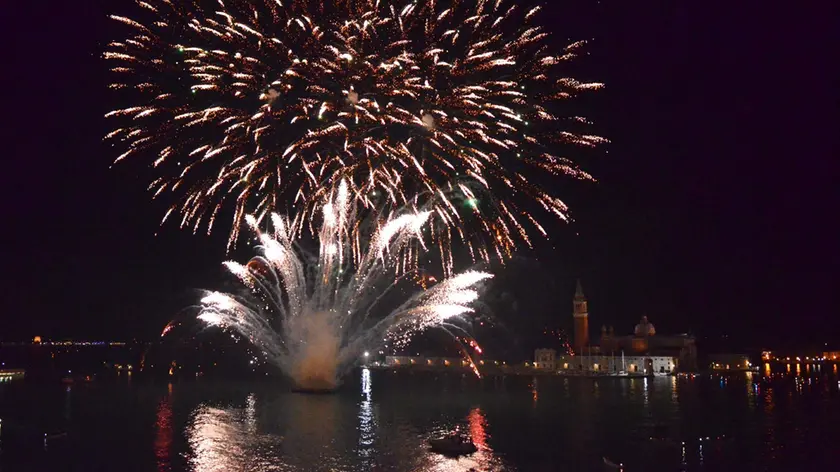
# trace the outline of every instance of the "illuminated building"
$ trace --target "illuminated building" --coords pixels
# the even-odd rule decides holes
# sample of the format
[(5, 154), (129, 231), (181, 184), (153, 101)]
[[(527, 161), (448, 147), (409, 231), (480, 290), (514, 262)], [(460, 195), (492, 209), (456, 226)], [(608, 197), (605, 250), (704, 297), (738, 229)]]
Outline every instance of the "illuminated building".
[(589, 344), (588, 310), (587, 301), (584, 295), (580, 281), (578, 279), (573, 304), (574, 328), (574, 349), (581, 354)]
[(535, 351), (534, 362), (534, 367), (538, 369), (554, 370), (556, 367), (556, 358), (557, 352), (553, 349), (538, 349)]
[(823, 359), (833, 361), (840, 360), (840, 351), (825, 351), (827, 352), (823, 352)]
[(33, 341), (34, 344), (40, 344), (41, 342), (41, 337), (39, 336), (34, 336)]
[(25, 370), (19, 369), (13, 370), (0, 370), (0, 383), (4, 383), (9, 382), (13, 380), (19, 380), (24, 378), (25, 374)]
[(427, 367), (468, 367), (470, 364), (467, 359), (459, 358), (429, 357), (417, 356), (385, 356), (385, 365), (395, 367), (401, 366), (404, 367), (408, 366)]
[(630, 373), (663, 374), (679, 371), (697, 371), (697, 356), (695, 338), (687, 334), (677, 335), (658, 335), (655, 326), (644, 315), (634, 328), (632, 336), (616, 336), (613, 327), (602, 326), (600, 341), (597, 346), (589, 343), (588, 306), (579, 280), (573, 302), (574, 334), (574, 354), (559, 356), (553, 350), (539, 349), (535, 350), (534, 367), (539, 369), (588, 371), (617, 373), (623, 371)]
[(724, 371), (743, 371), (752, 370), (752, 364), (748, 355), (742, 354), (714, 354), (709, 356), (709, 367), (711, 370)]
[(587, 355), (579, 356), (561, 355), (556, 358), (557, 371), (564, 373), (595, 373), (607, 375), (616, 375), (622, 373), (652, 375), (668, 375), (680, 370), (679, 361), (677, 357), (665, 355), (631, 355), (627, 356), (599, 354), (601, 355)]

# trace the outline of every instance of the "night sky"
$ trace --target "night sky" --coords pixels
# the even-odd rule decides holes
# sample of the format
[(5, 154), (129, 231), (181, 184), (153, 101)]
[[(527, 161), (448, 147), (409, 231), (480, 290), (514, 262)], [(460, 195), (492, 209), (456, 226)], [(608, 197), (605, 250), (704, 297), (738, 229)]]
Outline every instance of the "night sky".
[[(837, 81), (832, 71), (831, 15), (812, 11), (768, 11), (764, 2), (735, 2), (742, 6), (717, 8), (710, 2), (575, 1), (551, 7), (544, 19), (558, 39), (592, 39), (587, 56), (572, 68), (573, 76), (607, 83), (607, 89), (585, 99), (586, 114), (596, 121), (595, 131), (613, 142), (579, 164), (599, 178), (598, 184), (559, 182), (559, 192), (572, 206), (575, 224), (550, 224), (552, 239), (518, 255), (507, 267), (493, 267), (499, 275), (487, 298), (495, 315), (517, 339), (545, 326), (571, 327), (571, 296), (578, 276), (589, 298), (593, 336), (603, 323), (628, 334), (640, 316), (647, 313), (660, 332), (692, 332), (700, 336), (728, 335), (751, 347), (840, 341), (837, 292), (838, 246)], [(0, 340), (21, 340), (37, 334), (55, 338), (154, 339), (166, 322), (197, 301), (198, 288), (217, 288), (225, 278), (220, 264), (225, 257), (226, 232), (195, 236), (172, 225), (157, 226), (168, 202), (153, 201), (146, 191), (149, 160), (137, 159), (111, 168), (116, 152), (100, 141), (108, 129), (103, 116), (113, 105), (101, 51), (117, 32), (105, 14), (120, 11), (120, 1), (90, 0), (83, 2), (14, 2), (4, 6), (2, 18), (3, 162), (0, 190), (3, 220)]]

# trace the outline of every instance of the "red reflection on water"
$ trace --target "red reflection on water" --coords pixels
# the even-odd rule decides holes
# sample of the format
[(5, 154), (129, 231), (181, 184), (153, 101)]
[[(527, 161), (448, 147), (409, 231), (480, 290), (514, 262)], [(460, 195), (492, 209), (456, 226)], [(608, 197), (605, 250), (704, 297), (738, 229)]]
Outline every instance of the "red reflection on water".
[(161, 400), (158, 407), (156, 425), (157, 432), (154, 445), (158, 466), (159, 472), (167, 472), (171, 469), (170, 454), (173, 435), (172, 424), (172, 410), (171, 406), (172, 384), (170, 383), (168, 387), (168, 395)]
[(493, 458), (492, 450), (487, 443), (489, 436), (487, 432), (487, 421), (481, 409), (476, 407), (467, 415), (467, 425), (471, 439), (477, 448), (477, 452), (471, 455), (452, 458), (433, 453), (429, 455), (430, 463), (425, 468), (415, 470), (426, 472), (460, 472), (483, 471), (495, 471), (504, 470)]
[(475, 408), (469, 413), (468, 420), (470, 435), (478, 450), (481, 451), (488, 449), (487, 442), (486, 424), (486, 419), (480, 409), (481, 408)]

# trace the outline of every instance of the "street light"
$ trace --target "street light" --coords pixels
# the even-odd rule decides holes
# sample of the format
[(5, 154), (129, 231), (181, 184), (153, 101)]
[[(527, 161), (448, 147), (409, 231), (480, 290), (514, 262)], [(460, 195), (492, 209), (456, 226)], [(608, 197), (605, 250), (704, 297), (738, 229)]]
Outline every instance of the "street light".
[(369, 357), (369, 352), (367, 351), (364, 352), (364, 357), (367, 357), (365, 358)]

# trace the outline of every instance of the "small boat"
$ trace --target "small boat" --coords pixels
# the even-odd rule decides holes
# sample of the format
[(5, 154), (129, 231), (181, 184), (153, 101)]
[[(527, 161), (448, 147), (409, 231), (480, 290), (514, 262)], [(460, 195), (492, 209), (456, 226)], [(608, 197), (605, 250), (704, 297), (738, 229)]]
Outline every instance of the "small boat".
[(477, 448), (470, 438), (454, 433), (444, 437), (428, 440), (431, 450), (440, 454), (454, 456), (468, 455), (476, 452)]

